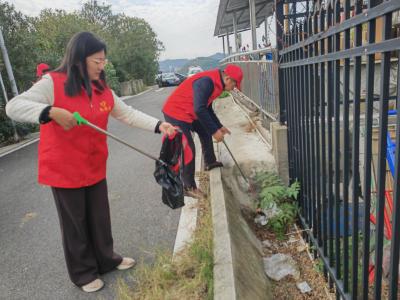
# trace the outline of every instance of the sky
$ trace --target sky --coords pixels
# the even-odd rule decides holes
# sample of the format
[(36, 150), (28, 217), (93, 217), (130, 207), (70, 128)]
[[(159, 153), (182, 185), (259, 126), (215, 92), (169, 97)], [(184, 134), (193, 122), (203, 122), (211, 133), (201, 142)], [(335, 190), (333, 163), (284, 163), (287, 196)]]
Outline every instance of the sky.
[[(111, 0), (101, 1), (98, 2), (111, 5), (113, 13), (124, 13), (129, 16), (143, 18), (149, 23), (157, 35), (158, 39), (162, 41), (166, 49), (161, 53), (160, 60), (169, 59), (187, 58), (189, 59), (201, 56), (208, 56), (218, 52), (223, 52), (222, 39), (213, 36), (216, 22), (219, 4), (219, 0)], [(8, 2), (13, 4), (18, 11), (31, 16), (37, 16), (41, 10), (46, 8), (59, 9), (63, 9), (69, 12), (79, 9), (85, 1), (81, 0), (9, 0)], [(250, 32), (246, 32), (242, 34), (242, 43), (251, 45), (251, 39)], [(257, 34), (259, 42), (261, 40), (261, 35), (264, 34), (263, 23)], [(233, 46), (233, 35), (230, 39)]]

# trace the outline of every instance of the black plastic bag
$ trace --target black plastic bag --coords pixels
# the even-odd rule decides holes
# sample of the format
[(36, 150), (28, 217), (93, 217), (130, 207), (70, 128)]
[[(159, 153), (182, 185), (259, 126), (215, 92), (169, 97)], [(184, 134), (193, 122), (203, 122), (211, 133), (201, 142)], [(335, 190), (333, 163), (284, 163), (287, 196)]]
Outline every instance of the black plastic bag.
[(172, 139), (167, 137), (164, 139), (160, 153), (160, 161), (157, 161), (154, 176), (158, 184), (162, 185), (162, 202), (173, 209), (179, 208), (184, 206), (184, 190), (182, 180), (184, 157), (182, 143), (182, 133), (178, 131)]

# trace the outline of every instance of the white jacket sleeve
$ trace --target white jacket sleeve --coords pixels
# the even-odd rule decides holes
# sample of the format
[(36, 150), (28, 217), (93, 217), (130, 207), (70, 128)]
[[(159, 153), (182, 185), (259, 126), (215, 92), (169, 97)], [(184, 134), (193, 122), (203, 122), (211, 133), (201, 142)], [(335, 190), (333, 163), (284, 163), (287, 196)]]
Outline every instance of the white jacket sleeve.
[(153, 117), (133, 108), (122, 101), (113, 91), (114, 102), (114, 106), (112, 112), (111, 110), (111, 115), (115, 118), (124, 123), (130, 126), (139, 128), (151, 131), (154, 131), (157, 124), (159, 120)]
[(30, 89), (15, 97), (11, 101), (7, 103), (6, 108), (6, 114), (12, 119), (16, 121), (22, 122), (39, 123), (39, 117), (44, 108), (54, 103), (54, 89), (53, 82), (51, 76), (47, 74), (39, 81), (33, 85)]

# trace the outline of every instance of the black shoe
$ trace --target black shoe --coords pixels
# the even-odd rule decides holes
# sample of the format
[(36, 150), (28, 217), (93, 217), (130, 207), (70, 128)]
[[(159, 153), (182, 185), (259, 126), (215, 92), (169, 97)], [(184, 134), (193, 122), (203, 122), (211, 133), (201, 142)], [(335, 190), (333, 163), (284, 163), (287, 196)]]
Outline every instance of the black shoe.
[(223, 164), (221, 162), (217, 161), (214, 162), (207, 165), (205, 165), (205, 170), (208, 171), (218, 167), (218, 168), (223, 167)]

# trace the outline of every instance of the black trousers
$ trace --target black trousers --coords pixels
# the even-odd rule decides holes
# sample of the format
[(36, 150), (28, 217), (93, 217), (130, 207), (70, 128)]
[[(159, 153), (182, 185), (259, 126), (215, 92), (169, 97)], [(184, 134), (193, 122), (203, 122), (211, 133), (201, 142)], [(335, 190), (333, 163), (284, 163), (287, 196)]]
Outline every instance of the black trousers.
[(185, 135), (188, 141), (188, 144), (192, 151), (193, 155), (193, 159), (188, 165), (184, 166), (183, 172), (184, 186), (187, 188), (195, 188), (196, 186), (194, 177), (195, 173), (195, 147), (193, 139), (191, 133), (192, 131), (197, 133), (199, 137), (201, 143), (204, 159), (205, 164), (210, 164), (216, 161), (216, 157), (214, 151), (213, 143), (211, 134), (204, 127), (197, 119), (191, 123), (181, 121), (164, 114), (165, 120), (175, 126), (179, 126)]
[(107, 272), (113, 269), (122, 262), (122, 257), (114, 253), (110, 217), (107, 186), (106, 178), (105, 179), (91, 186), (79, 188), (58, 188), (52, 187), (53, 194), (58, 213), (61, 230), (65, 259), (69, 275), (72, 282), (78, 286), (84, 285), (96, 279), (99, 275)]

